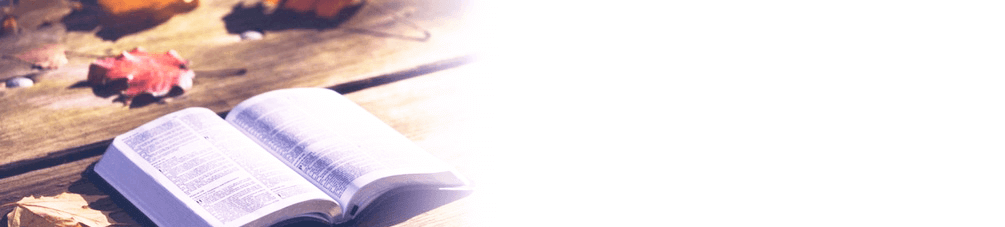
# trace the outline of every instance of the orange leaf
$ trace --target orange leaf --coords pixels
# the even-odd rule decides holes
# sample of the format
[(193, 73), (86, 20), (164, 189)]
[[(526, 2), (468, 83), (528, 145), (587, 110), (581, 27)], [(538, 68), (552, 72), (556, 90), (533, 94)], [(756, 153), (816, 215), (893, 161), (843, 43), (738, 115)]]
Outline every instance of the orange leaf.
[(198, 6), (198, 0), (97, 0), (98, 5), (115, 20), (122, 23), (140, 23), (144, 21), (159, 23), (166, 21), (174, 15), (190, 11)]
[(118, 15), (141, 10), (148, 10), (155, 11), (167, 8), (174, 4), (191, 4), (196, 1), (190, 0), (99, 0), (97, 1), (104, 11), (113, 14)]
[[(302, 13), (314, 12), (318, 17), (331, 19), (340, 11), (344, 8), (350, 6), (358, 5), (363, 3), (362, 0), (285, 0), (280, 7)], [(280, 0), (264, 0), (268, 3), (273, 4), (277, 4)]]

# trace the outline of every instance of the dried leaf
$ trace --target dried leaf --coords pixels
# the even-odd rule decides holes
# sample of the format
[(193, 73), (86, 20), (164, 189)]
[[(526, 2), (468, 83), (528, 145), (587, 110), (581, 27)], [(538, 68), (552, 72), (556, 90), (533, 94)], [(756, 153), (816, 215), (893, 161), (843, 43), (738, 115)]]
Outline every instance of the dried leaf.
[[(286, 0), (282, 3), (281, 8), (288, 9), (296, 12), (305, 13), (312, 12), (319, 17), (330, 19), (334, 17), (344, 8), (357, 5), (362, 4), (363, 0)], [(265, 2), (270, 4), (277, 5), (279, 4), (280, 0), (266, 0)]]
[(97, 0), (98, 7), (104, 13), (100, 16), (101, 26), (101, 31), (112, 34), (100, 35), (102, 38), (114, 40), (122, 36), (151, 28), (167, 21), (175, 15), (191, 11), (199, 5), (199, 0)]
[(80, 226), (87, 226), (91, 227), (108, 226), (113, 225), (108, 216), (111, 212), (91, 209), (88, 205), (89, 202), (79, 194), (63, 192), (62, 194), (51, 197), (26, 197), (15, 203), (15, 209), (8, 214), (8, 226), (53, 226), (57, 227)]
[(156, 17), (169, 17), (175, 14), (186, 12), (196, 7), (198, 4), (198, 0), (98, 0), (97, 2), (102, 9), (113, 16), (117, 17), (134, 16), (139, 13), (146, 14), (154, 14), (159, 15)]
[(131, 51), (123, 53), (116, 57), (98, 59), (92, 63), (88, 77), (89, 82), (93, 85), (103, 85), (115, 80), (126, 79), (128, 86), (121, 93), (126, 99), (127, 104), (131, 98), (143, 93), (149, 93), (156, 97), (164, 96), (176, 85), (184, 90), (191, 89), (194, 72), (187, 67), (189, 61), (183, 58), (173, 50), (160, 54), (151, 54), (138, 47)]
[(68, 63), (68, 60), (65, 53), (66, 48), (59, 44), (50, 44), (43, 47), (33, 49), (17, 55), (15, 57), (30, 63), (34, 66), (46, 69), (56, 69)]

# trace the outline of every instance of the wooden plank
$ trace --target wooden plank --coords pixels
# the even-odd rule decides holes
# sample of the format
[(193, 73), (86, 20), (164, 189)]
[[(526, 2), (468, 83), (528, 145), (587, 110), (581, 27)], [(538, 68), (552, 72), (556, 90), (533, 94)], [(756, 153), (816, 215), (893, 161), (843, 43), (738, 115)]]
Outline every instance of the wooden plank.
[[(8, 163), (0, 164), (0, 178), (3, 178), (42, 168), (50, 167), (61, 162), (60, 160), (77, 159), (94, 156), (101, 154), (105, 150), (96, 148), (106, 147), (111, 143), (112, 138), (107, 139), (63, 150), (51, 152), (46, 155), (32, 159), (19, 160)], [(336, 91), (342, 94), (346, 94), (358, 91), (364, 89), (410, 78), (466, 64), (474, 60), (474, 56), (463, 56), (465, 57), (453, 58), (422, 65), (396, 72), (349, 82), (339, 84), (328, 88)], [(227, 112), (222, 112), (221, 115), (225, 114)]]
[[(0, 165), (27, 160), (42, 160), (63, 155), (61, 151), (106, 140), (164, 114), (188, 107), (201, 106), (220, 112), (228, 110), (246, 98), (270, 90), (292, 87), (326, 87), (388, 73), (439, 60), (470, 54), (475, 50), (466, 42), (464, 0), (369, 1), (358, 14), (336, 28), (317, 29), (279, 26), (265, 31), (265, 40), (240, 41), (237, 34), (228, 31), (228, 25), (264, 23), (254, 15), (234, 16), (245, 3), (237, 0), (216, 1), (203, 1), (200, 7), (189, 13), (177, 16), (156, 27), (111, 41), (103, 40), (92, 32), (71, 31), (66, 33), (63, 42), (78, 57), (72, 57), (66, 66), (37, 76), (38, 83), (34, 87), (0, 90)], [(167, 103), (156, 103), (128, 108), (111, 101), (116, 97), (100, 97), (91, 88), (78, 86), (86, 79), (88, 63), (94, 59), (80, 56), (103, 55), (133, 48), (139, 46), (154, 51), (175, 50), (193, 62), (191, 67), (198, 71), (193, 89)], [(433, 36), (424, 42), (398, 37), (392, 34), (412, 35), (418, 31), (398, 23), (392, 23), (387, 16), (374, 10), (373, 5), (378, 5), (392, 12), (415, 11), (409, 18), (429, 30)], [(242, 76), (218, 76), (222, 72), (244, 70)]]
[[(0, 185), (4, 185), (0, 190), (0, 195), (4, 195), (0, 200), (0, 204), (4, 204), (16, 201), (23, 197), (32, 195), (43, 196), (53, 196), (69, 190), (69, 187), (73, 185), (86, 184), (90, 182), (81, 182), (83, 172), (92, 164), (98, 160), (101, 156), (96, 156), (70, 162), (52, 167), (29, 172), (27, 173), (0, 179)], [(4, 215), (5, 213), (11, 210), (4, 210)]]
[[(97, 210), (115, 211), (108, 216), (116, 223), (135, 223), (133, 215), (118, 207), (107, 195), (108, 193), (96, 187), (85, 173), (101, 156), (97, 156), (74, 161), (53, 167), (38, 170), (12, 177), (0, 179), (0, 185), (5, 186), (0, 189), (0, 204), (5, 204), (15, 202), (26, 196), (54, 196), (66, 192), (80, 194), (86, 198), (103, 197), (107, 199), (100, 199), (88, 205)], [(14, 207), (7, 207), (0, 210), (4, 216), (11, 211)], [(6, 226), (6, 220), (0, 225)], [(141, 217), (137, 220), (145, 220)]]
[[(489, 130), (481, 127), (481, 123), (492, 118), (484, 118), (479, 100), (486, 95), (483, 78), (478, 76), (475, 66), (466, 65), (368, 89), (345, 95), (437, 157), (457, 168), (459, 172), (478, 184), (480, 180), (478, 157), (493, 144), (478, 136)], [(477, 224), (478, 192), (445, 205), (441, 204), (457, 198), (457, 195), (442, 194), (410, 195), (385, 201), (386, 205), (377, 206), (360, 225), (380, 225), (397, 224), (405, 226), (465, 226)], [(81, 174), (100, 157), (90, 157), (60, 165), (0, 179), (0, 203), (14, 202), (24, 196), (37, 195), (51, 196), (65, 191), (84, 192), (96, 195), (108, 193), (101, 191), (95, 192), (93, 183)], [(410, 213), (437, 206), (434, 210), (420, 214)], [(416, 209), (401, 211), (403, 205)], [(5, 213), (10, 209), (0, 211)], [(426, 198), (418, 200), (409, 199)]]
[[(345, 96), (357, 103), (437, 157), (445, 161), (474, 182), (476, 186), (484, 179), (481, 174), (485, 169), (483, 158), (487, 152), (497, 151), (492, 147), (502, 142), (493, 136), (492, 127), (483, 127), (496, 121), (488, 106), (493, 104), (484, 101), (498, 94), (490, 93), (496, 85), (489, 83), (488, 74), (483, 74), (484, 64), (476, 62), (455, 68), (398, 82), (371, 88)], [(475, 193), (429, 212), (417, 215), (401, 224), (407, 226), (484, 226), (490, 224), (481, 219), (480, 206), (483, 194)], [(388, 222), (398, 221), (388, 218), (379, 218), (375, 220), (369, 219), (363, 226), (382, 226)], [(391, 214), (400, 211), (384, 211)]]

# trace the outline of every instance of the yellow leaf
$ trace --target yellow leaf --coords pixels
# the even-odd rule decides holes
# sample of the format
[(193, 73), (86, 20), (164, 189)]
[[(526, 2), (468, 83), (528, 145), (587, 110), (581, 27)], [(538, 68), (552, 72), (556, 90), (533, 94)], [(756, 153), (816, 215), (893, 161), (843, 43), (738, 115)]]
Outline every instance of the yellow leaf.
[(81, 226), (97, 227), (102, 226), (109, 226), (112, 224), (108, 217), (109, 212), (91, 209), (88, 205), (89, 202), (79, 194), (63, 192), (62, 194), (51, 197), (26, 197), (15, 203), (15, 209), (8, 214), (8, 226), (51, 226), (58, 227)]

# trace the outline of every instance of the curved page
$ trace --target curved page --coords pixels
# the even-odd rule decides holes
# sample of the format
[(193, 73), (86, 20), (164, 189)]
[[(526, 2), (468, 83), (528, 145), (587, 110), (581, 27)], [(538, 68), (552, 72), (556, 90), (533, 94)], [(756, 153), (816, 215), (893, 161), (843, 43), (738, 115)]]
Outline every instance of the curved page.
[[(227, 115), (226, 120), (327, 192), (352, 214), (349, 202), (360, 188), (379, 179), (397, 175), (451, 172), (449, 167), (417, 146), (405, 137), (359, 106), (334, 91), (317, 88), (298, 88), (273, 91), (254, 97), (239, 104)], [(458, 180), (454, 178), (437, 184), (458, 184)]]
[[(213, 226), (239, 226), (251, 223), (266, 224), (310, 212), (322, 213), (329, 217), (339, 215), (340, 209), (335, 202), (305, 179), (275, 158), (211, 111), (204, 108), (189, 108), (157, 119), (116, 138), (112, 146), (173, 196), (178, 200)], [(121, 182), (116, 176), (115, 161), (103, 160), (95, 168), (103, 177), (124, 194), (133, 197), (128, 199), (144, 206), (167, 206), (144, 201), (168, 195), (146, 193), (141, 189), (142, 185), (130, 185), (133, 189), (122, 190), (121, 185), (131, 182)], [(170, 216), (174, 211), (138, 206), (159, 225), (173, 226), (178, 219)]]

